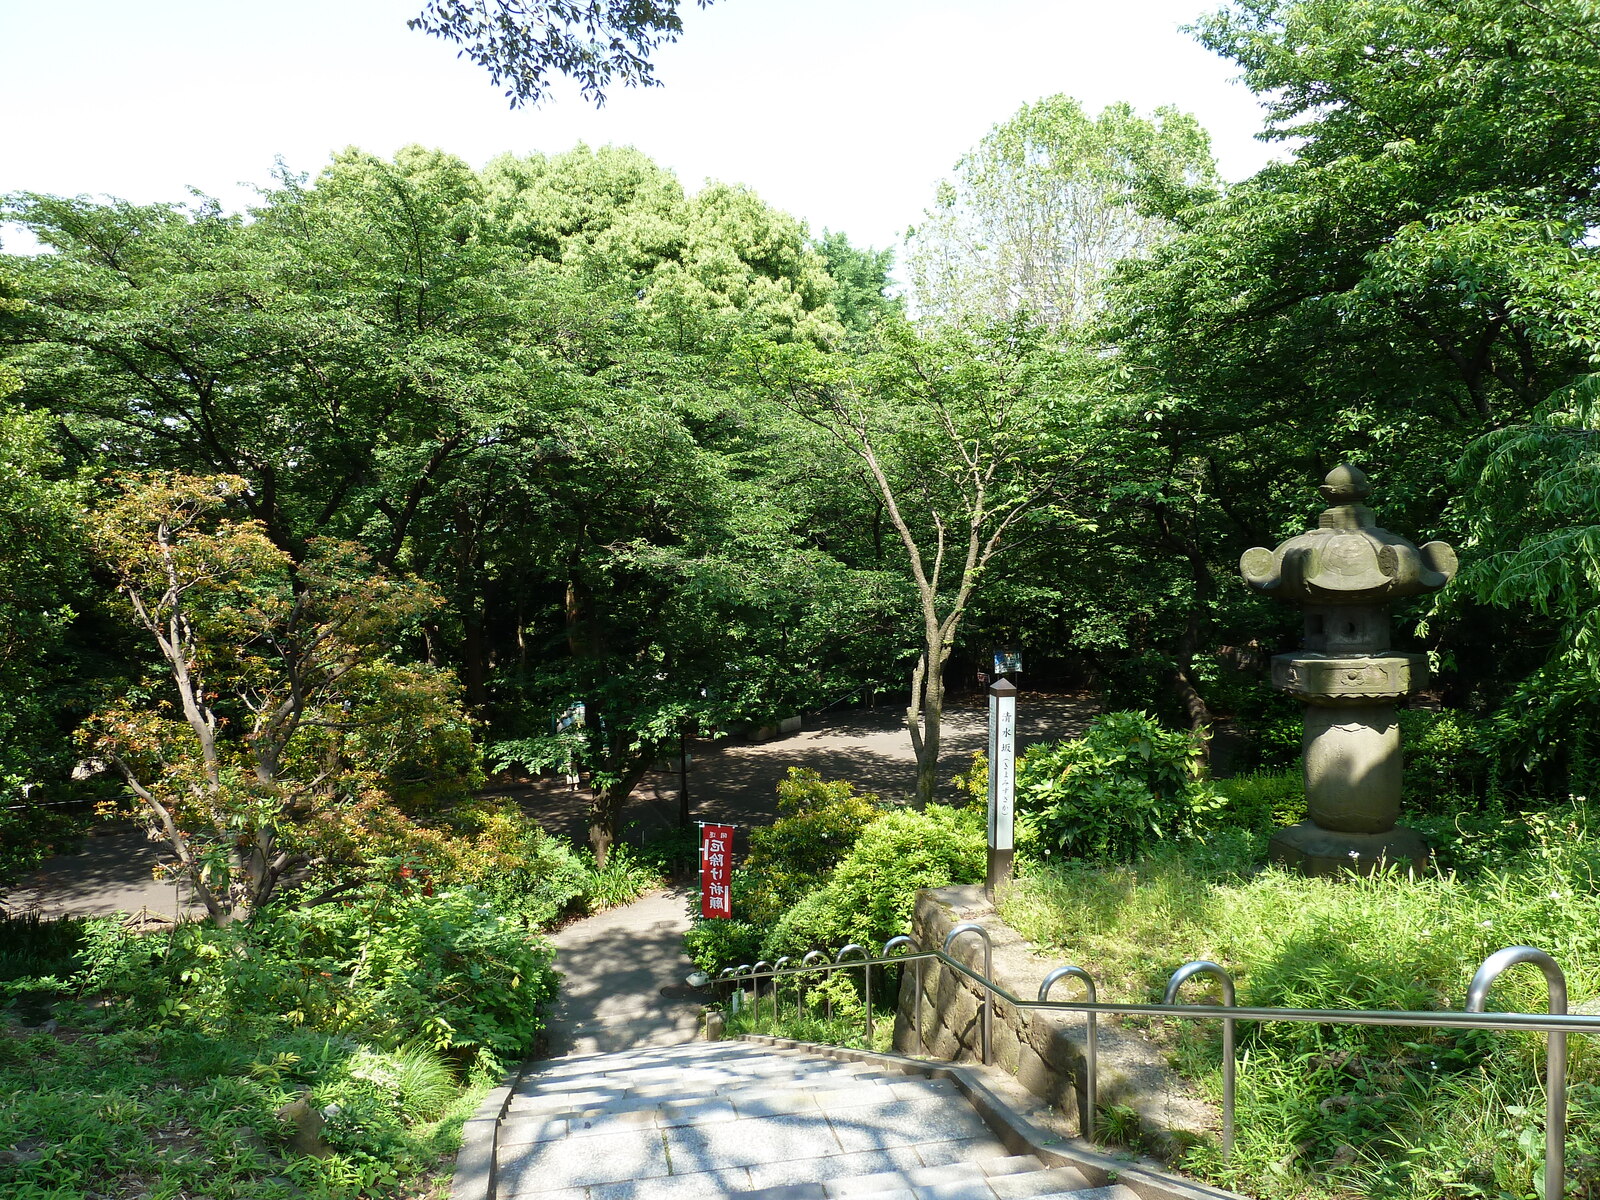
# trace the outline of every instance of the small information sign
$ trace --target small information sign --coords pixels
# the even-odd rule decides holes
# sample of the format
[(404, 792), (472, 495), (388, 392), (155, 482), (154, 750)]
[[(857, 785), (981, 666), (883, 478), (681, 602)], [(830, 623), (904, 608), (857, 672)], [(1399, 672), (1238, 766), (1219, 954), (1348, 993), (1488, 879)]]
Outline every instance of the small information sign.
[(700, 857), (701, 865), (701, 915), (706, 918), (731, 918), (731, 874), (734, 825), (702, 824)]
[(1014, 853), (1015, 766), (1017, 743), (1016, 716), (1017, 688), (1010, 680), (1002, 678), (989, 687), (988, 869), (986, 875), (986, 887), (991, 899), (996, 888), (1010, 882)]

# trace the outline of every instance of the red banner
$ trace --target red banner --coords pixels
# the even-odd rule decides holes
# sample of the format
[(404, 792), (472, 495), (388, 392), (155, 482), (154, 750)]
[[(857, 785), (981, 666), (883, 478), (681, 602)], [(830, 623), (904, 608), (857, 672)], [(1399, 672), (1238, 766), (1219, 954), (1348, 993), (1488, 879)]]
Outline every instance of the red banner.
[(731, 918), (731, 894), (730, 890), (734, 826), (706, 824), (701, 826), (701, 915), (706, 918)]

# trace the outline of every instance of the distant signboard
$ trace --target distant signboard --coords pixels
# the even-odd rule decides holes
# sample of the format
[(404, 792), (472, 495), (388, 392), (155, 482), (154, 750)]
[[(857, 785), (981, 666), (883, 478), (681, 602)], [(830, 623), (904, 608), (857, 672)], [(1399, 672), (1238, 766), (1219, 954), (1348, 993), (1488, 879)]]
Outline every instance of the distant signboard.
[(994, 674), (998, 677), (1017, 675), (1021, 673), (1022, 668), (1020, 651), (1012, 650), (996, 651), (993, 657)]
[(731, 918), (731, 874), (734, 825), (703, 824), (701, 828), (701, 915), (706, 918)]

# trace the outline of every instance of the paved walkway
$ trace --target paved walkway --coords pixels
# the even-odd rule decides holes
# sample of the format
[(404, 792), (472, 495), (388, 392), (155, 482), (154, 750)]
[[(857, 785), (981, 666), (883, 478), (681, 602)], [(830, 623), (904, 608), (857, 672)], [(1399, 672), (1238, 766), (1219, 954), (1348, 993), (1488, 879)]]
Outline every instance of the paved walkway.
[(565, 976), (548, 1030), (550, 1056), (610, 1052), (638, 1046), (664, 1046), (692, 1040), (696, 1036), (702, 999), (685, 988), (685, 979), (695, 968), (683, 952), (682, 936), (689, 925), (686, 893), (663, 890), (621, 907), (570, 924), (550, 936), (558, 951), (556, 966)]
[(94, 826), (76, 853), (53, 856), (36, 872), (5, 894), (0, 907), (15, 912), (36, 910), (48, 916), (109, 916), (119, 912), (136, 913), (146, 909), (170, 920), (183, 915), (203, 912), (186, 883), (155, 878), (156, 867), (169, 857), (162, 843), (151, 842), (142, 831), (120, 826)]
[(1115, 1185), (1121, 1166), (1096, 1154), (1040, 1156), (1038, 1131), (991, 1105), (986, 1118), (953, 1079), (929, 1078), (929, 1070), (907, 1060), (843, 1061), (825, 1053), (733, 1041), (652, 1048), (531, 1065), (512, 1092), (497, 1134), (495, 1185), (474, 1200), (828, 1200), (833, 1197), (881, 1200), (1178, 1200), (1169, 1190)]

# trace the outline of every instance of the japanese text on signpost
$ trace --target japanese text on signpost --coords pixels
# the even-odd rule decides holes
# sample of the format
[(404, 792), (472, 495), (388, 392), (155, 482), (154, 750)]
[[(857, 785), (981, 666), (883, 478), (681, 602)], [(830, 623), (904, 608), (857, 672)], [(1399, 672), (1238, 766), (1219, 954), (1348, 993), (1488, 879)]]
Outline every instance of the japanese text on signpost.
[(733, 826), (706, 824), (701, 826), (701, 915), (706, 918), (731, 918), (731, 881)]

